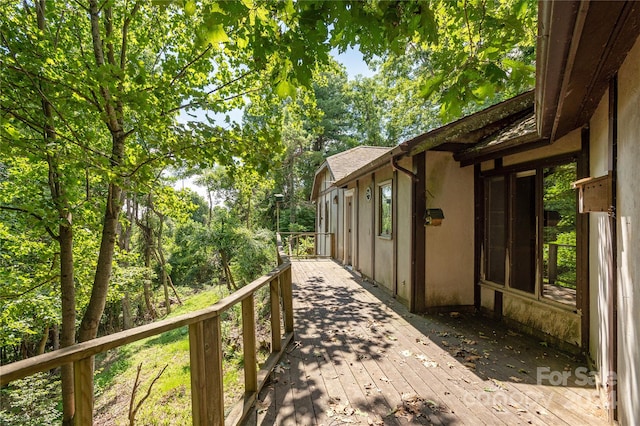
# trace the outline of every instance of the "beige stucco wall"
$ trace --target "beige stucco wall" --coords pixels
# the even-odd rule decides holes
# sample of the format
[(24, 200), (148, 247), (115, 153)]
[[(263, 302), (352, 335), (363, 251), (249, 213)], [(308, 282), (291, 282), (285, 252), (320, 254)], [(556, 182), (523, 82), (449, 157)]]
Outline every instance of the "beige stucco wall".
[(575, 152), (581, 150), (581, 134), (580, 129), (576, 129), (557, 141), (550, 145), (536, 149), (512, 155), (506, 156), (503, 159), (503, 165), (507, 166), (547, 158), (563, 154)]
[[(397, 296), (404, 304), (409, 302), (411, 294), (411, 269), (412, 249), (411, 245), (412, 203), (412, 181), (410, 177), (403, 173), (399, 172), (397, 174), (397, 236), (397, 257), (396, 264)], [(399, 162), (400, 166), (408, 170), (412, 170), (412, 158), (405, 158)]]
[(426, 172), (427, 208), (442, 208), (445, 218), (440, 226), (424, 226), (426, 240), (425, 267), (425, 294), (427, 307), (465, 305), (473, 305), (474, 283), (474, 177), (473, 166), (462, 168), (454, 161), (451, 153), (431, 151), (426, 153)]
[(640, 182), (640, 39), (638, 39), (619, 71), (618, 124), (618, 204), (617, 208), (618, 220), (618, 354), (619, 411), (621, 424), (631, 424), (640, 421), (640, 347), (640, 264), (640, 190), (638, 186)]
[(389, 238), (379, 236), (378, 222), (380, 205), (379, 196), (379, 185), (385, 182), (392, 181), (394, 173), (390, 166), (375, 171), (374, 203), (375, 219), (373, 232), (375, 248), (375, 273), (374, 278), (376, 282), (382, 285), (390, 291), (394, 291), (393, 284), (394, 254), (393, 250), (394, 246), (393, 240), (396, 236)]
[[(608, 217), (606, 213), (593, 212), (589, 214), (590, 237), (589, 242), (589, 280), (590, 302), (590, 354), (601, 374), (600, 379), (604, 378), (605, 374), (602, 367), (608, 365), (609, 322), (608, 310), (610, 295), (607, 290), (606, 284), (609, 279), (609, 273), (606, 267), (607, 262), (605, 248), (610, 237), (608, 233)], [(590, 121), (590, 176), (595, 177), (607, 174), (608, 168), (608, 91), (603, 97), (596, 111)]]
[(366, 176), (359, 179), (358, 184), (357, 196), (359, 207), (358, 206), (357, 243), (358, 247), (357, 254), (358, 263), (357, 261), (358, 270), (366, 277), (373, 278), (372, 261), (372, 242), (375, 231), (372, 228), (372, 210), (374, 199), (366, 200), (365, 196), (366, 188), (372, 186), (372, 181), (371, 176)]

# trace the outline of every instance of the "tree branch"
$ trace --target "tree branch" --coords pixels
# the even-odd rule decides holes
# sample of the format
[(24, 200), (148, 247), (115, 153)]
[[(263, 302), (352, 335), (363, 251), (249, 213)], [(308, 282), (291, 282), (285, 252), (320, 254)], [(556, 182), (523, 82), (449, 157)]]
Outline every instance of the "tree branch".
[(200, 54), (196, 56), (193, 60), (189, 62), (184, 66), (180, 70), (173, 78), (169, 84), (169, 86), (172, 86), (178, 79), (182, 77), (188, 68), (196, 62), (198, 61), (211, 50), (212, 46), (210, 43), (205, 50)]
[(467, 7), (467, 0), (465, 0), (463, 5), (464, 11), (465, 20), (469, 39), (470, 57), (474, 57), (474, 46), (471, 29), (469, 19)]
[(48, 279), (43, 282), (36, 285), (20, 293), (16, 293), (5, 295), (0, 295), (0, 300), (16, 299), (23, 296), (28, 293), (51, 282), (60, 277), (60, 275), (54, 275)]
[(135, 399), (135, 395), (140, 384), (139, 382), (139, 378), (142, 367), (142, 362), (138, 365), (136, 378), (134, 384), (130, 401), (129, 412), (128, 418), (131, 426), (135, 425), (135, 417), (139, 409), (147, 398), (150, 396), (152, 388), (157, 381), (164, 372), (168, 366), (168, 363), (163, 367), (152, 381), (148, 388), (146, 393), (144, 397), (134, 406)]
[[(35, 213), (23, 208), (16, 207), (10, 206), (0, 205), (0, 210), (3, 210), (19, 212), (27, 214), (44, 223), (45, 222), (44, 218), (40, 216)], [(43, 226), (49, 235), (55, 240), (59, 240), (59, 238), (45, 223)]]
[[(235, 78), (205, 93), (206, 97), (233, 84), (237, 82), (256, 71), (255, 69), (251, 69), (242, 74)], [(162, 113), (163, 116), (176, 112), (180, 110), (194, 106), (201, 106), (210, 102), (206, 101), (194, 101), (189, 103), (178, 106), (167, 111)], [(256, 90), (252, 90), (244, 93), (243, 94), (249, 93)], [(234, 96), (227, 99), (232, 99), (238, 96)]]
[(127, 39), (129, 26), (132, 20), (135, 15), (139, 10), (141, 6), (141, 2), (136, 2), (132, 10), (130, 15), (126, 18), (123, 24), (122, 31), (122, 43), (120, 57), (120, 67), (123, 71), (125, 69), (126, 61)]

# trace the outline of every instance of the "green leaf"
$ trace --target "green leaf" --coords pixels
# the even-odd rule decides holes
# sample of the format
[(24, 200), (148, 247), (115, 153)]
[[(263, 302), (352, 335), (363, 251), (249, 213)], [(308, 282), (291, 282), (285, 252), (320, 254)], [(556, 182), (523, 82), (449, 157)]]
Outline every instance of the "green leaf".
[(281, 80), (276, 86), (276, 91), (277, 95), (281, 98), (291, 97), (295, 97), (295, 86), (288, 81), (286, 80)]
[(228, 36), (224, 29), (222, 24), (215, 24), (208, 29), (207, 36), (207, 41), (213, 44), (220, 43), (224, 43), (230, 41)]

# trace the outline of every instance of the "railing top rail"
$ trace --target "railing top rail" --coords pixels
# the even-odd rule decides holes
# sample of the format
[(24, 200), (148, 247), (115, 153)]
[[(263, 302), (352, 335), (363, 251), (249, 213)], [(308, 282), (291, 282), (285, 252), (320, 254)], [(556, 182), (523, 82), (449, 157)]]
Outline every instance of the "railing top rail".
[(281, 235), (302, 235), (306, 236), (319, 235), (330, 235), (333, 233), (323, 232), (310, 232), (304, 231), (306, 232), (280, 232)]
[(199, 310), (98, 338), (54, 351), (5, 365), (0, 367), (0, 385), (43, 371), (58, 367), (62, 365), (90, 357), (108, 350), (184, 326), (200, 322), (220, 315), (234, 305), (242, 301), (261, 288), (277, 278), (290, 267), (289, 257), (283, 252), (281, 239), (278, 235), (278, 252), (280, 265), (267, 274), (262, 276), (230, 295), (220, 300), (210, 307)]

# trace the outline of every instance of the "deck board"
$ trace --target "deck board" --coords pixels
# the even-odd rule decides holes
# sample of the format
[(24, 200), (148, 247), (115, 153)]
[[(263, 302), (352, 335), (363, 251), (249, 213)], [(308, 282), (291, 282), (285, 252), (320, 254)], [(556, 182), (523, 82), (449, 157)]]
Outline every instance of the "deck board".
[(255, 409), (246, 422), (251, 425), (327, 425), (350, 424), (377, 425), (437, 424), (444, 425), (488, 425), (545, 424), (593, 425), (608, 424), (594, 387), (577, 386), (572, 377), (566, 387), (537, 384), (537, 367), (549, 367), (551, 371), (573, 371), (583, 364), (572, 356), (541, 344), (537, 339), (508, 330), (503, 324), (472, 314), (437, 315), (425, 316), (411, 314), (379, 286), (365, 282), (332, 260), (309, 260), (293, 262), (295, 335), (269, 385), (264, 388)]

